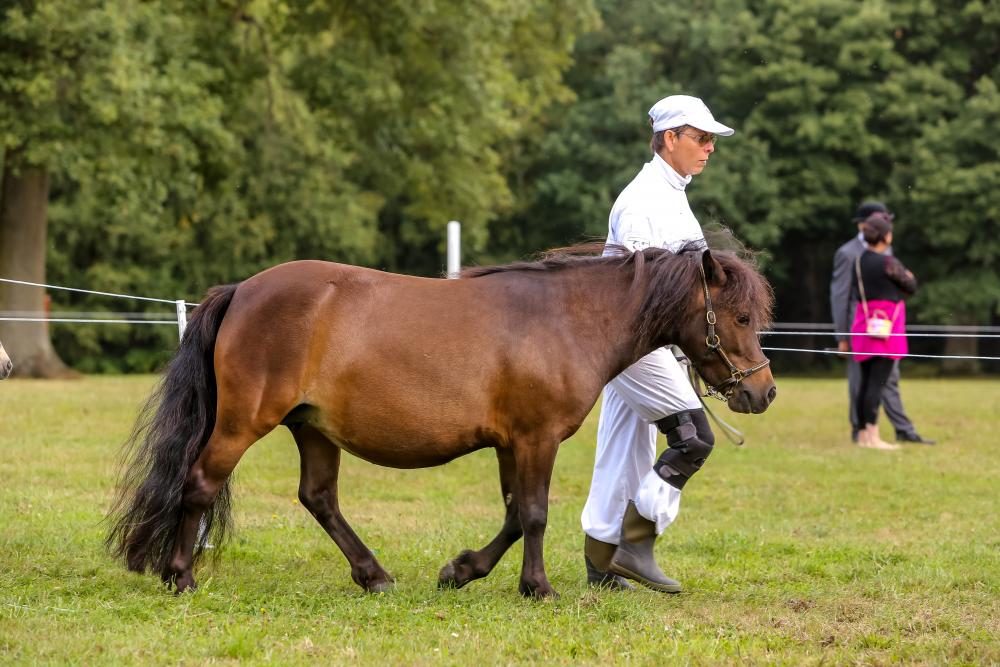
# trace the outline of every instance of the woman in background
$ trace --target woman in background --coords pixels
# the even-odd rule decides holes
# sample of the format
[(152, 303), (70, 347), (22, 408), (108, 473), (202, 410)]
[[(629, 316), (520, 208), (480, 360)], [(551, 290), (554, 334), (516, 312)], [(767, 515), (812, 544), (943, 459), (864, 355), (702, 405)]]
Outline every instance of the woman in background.
[[(898, 450), (899, 446), (881, 440), (876, 423), (882, 388), (888, 378), (895, 360), (907, 355), (908, 347), (905, 332), (905, 297), (913, 294), (918, 286), (915, 277), (897, 258), (887, 253), (892, 243), (892, 221), (887, 214), (876, 212), (869, 216), (862, 225), (862, 233), (868, 248), (859, 257), (855, 265), (855, 279), (852, 289), (852, 299), (858, 302), (851, 330), (851, 344), (855, 362), (861, 365), (861, 385), (854, 408), (860, 427), (857, 444), (862, 447), (886, 450)], [(882, 330), (868, 322), (881, 319)]]

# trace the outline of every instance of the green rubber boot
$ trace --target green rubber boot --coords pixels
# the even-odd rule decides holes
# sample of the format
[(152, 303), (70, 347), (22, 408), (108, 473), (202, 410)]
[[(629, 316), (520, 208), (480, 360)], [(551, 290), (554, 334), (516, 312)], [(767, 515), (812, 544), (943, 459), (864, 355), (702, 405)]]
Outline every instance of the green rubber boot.
[(588, 584), (592, 587), (597, 587), (612, 590), (635, 590), (635, 587), (622, 577), (611, 573), (607, 571), (612, 557), (616, 549), (616, 545), (603, 542), (586, 535), (584, 549)]
[(646, 519), (640, 515), (633, 501), (629, 501), (623, 520), (620, 540), (608, 568), (609, 572), (635, 581), (642, 585), (657, 591), (668, 593), (678, 593), (682, 590), (680, 583), (666, 576), (655, 561), (653, 547), (657, 538), (655, 522)]

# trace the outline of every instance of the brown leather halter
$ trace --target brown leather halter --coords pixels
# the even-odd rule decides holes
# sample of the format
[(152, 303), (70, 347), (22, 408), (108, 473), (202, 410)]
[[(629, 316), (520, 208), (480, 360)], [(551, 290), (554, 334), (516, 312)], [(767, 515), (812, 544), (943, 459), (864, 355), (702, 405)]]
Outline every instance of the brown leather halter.
[(735, 390), (742, 380), (765, 368), (770, 364), (770, 360), (765, 357), (763, 361), (749, 368), (741, 370), (734, 365), (725, 352), (720, 339), (715, 330), (717, 318), (713, 308), (709, 289), (701, 257), (697, 260), (705, 295), (707, 329), (706, 344), (709, 349), (717, 353), (723, 362), (729, 367), (730, 377), (714, 386), (705, 381), (706, 392), (705, 396), (711, 396), (725, 402), (729, 400)]

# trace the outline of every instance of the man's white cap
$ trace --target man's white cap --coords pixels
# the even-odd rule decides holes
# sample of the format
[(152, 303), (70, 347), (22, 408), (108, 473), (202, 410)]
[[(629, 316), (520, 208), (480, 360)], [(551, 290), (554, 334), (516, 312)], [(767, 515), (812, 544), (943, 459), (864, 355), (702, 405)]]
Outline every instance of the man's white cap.
[(664, 98), (657, 102), (649, 111), (649, 115), (654, 132), (676, 128), (685, 125), (689, 125), (697, 129), (722, 136), (731, 136), (735, 130), (716, 121), (707, 107), (701, 99), (685, 95), (673, 95)]

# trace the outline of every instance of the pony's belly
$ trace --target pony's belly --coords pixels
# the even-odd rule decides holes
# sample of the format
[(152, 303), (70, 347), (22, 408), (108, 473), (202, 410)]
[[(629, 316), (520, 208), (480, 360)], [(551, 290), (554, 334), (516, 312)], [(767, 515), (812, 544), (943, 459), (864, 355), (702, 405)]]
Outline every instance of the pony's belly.
[(361, 394), (353, 395), (353, 409), (344, 409), (342, 404), (325, 397), (318, 402), (323, 406), (336, 405), (341, 409), (303, 407), (286, 418), (286, 423), (297, 421), (308, 423), (321, 432), (329, 441), (352, 455), (378, 465), (397, 468), (418, 468), (442, 465), (456, 458), (480, 449), (504, 445), (506, 441), (496, 428), (481, 422), (471, 425), (438, 413), (427, 415), (427, 409), (400, 408), (396, 403), (392, 409), (380, 408), (385, 402)]
[(431, 467), (442, 465), (458, 457), (492, 445), (488, 443), (443, 445), (439, 443), (423, 443), (415, 441), (408, 443), (385, 443), (341, 440), (331, 437), (333, 441), (345, 451), (368, 462), (382, 466), (407, 469)]

